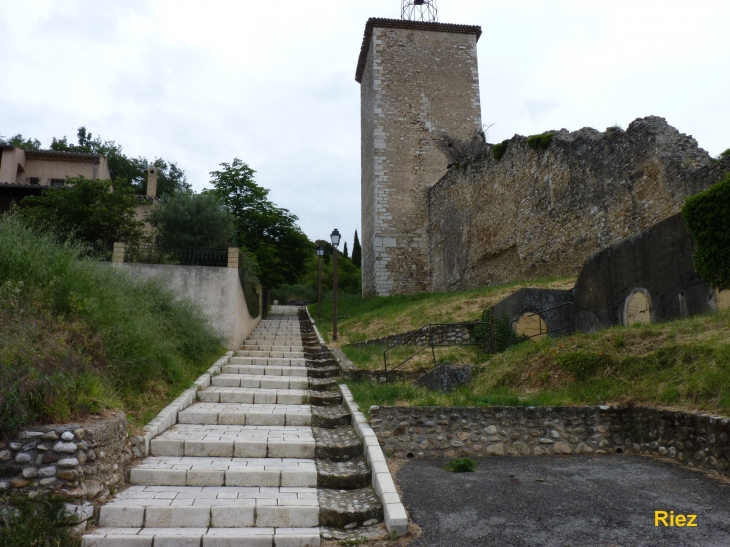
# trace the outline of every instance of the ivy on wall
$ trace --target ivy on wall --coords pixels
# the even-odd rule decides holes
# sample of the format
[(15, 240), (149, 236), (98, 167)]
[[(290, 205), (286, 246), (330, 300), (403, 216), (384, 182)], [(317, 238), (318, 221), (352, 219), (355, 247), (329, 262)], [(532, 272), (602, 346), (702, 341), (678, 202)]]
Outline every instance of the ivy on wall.
[(686, 199), (682, 212), (683, 217), (696, 242), (696, 247), (693, 260), (695, 269), (701, 278), (707, 283), (721, 290), (730, 288), (730, 172), (723, 181), (706, 190)]

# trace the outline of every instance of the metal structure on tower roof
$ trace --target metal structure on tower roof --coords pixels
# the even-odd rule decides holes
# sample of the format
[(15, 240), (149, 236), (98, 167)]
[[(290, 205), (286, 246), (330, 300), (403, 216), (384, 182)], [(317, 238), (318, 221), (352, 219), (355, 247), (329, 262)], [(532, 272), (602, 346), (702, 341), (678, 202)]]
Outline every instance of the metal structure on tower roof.
[(412, 21), (437, 22), (438, 18), (437, 13), (436, 0), (402, 0), (402, 4), (401, 19)]

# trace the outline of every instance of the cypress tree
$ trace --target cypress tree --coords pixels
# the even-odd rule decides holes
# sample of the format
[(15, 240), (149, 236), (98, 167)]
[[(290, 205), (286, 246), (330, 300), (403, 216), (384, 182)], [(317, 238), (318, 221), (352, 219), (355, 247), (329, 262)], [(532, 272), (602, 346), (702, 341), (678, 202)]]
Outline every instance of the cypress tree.
[(344, 243), (343, 255), (345, 258), (349, 258), (348, 255), (348, 251), (347, 242)]
[(361, 247), (358, 236), (357, 229), (354, 236), (354, 241), (352, 253), (352, 262), (356, 267), (361, 268)]

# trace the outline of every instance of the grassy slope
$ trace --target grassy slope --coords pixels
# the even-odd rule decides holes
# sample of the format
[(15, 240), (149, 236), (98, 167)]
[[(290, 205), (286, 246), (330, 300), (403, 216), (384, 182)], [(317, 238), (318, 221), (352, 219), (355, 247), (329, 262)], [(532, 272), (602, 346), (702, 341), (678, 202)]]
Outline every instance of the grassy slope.
[(0, 328), (0, 434), (7, 434), (27, 423), (76, 420), (108, 408), (122, 408), (138, 424), (145, 423), (173, 398), (192, 383), (225, 350), (202, 314), (191, 305), (176, 300), (173, 294), (154, 282), (137, 283), (109, 265), (79, 258), (81, 248), (55, 243), (51, 237), (31, 232), (15, 216), (0, 217)]
[(351, 389), (364, 409), (374, 404), (475, 406), (490, 405), (649, 404), (666, 407), (701, 410), (726, 414), (730, 411), (730, 310), (677, 321), (630, 327), (617, 327), (594, 333), (544, 340), (537, 343), (525, 342), (501, 354), (485, 358), (476, 368), (473, 383), (450, 394), (437, 394), (402, 383), (387, 386), (353, 382)]
[[(483, 310), (525, 286), (567, 289), (572, 287), (575, 280), (571, 278), (520, 282), (460, 292), (395, 296), (363, 299), (360, 295), (341, 294), (338, 303), (338, 344), (344, 345), (416, 329), (427, 323), (470, 321), (478, 320)], [(318, 328), (327, 341), (331, 342), (332, 322), (332, 301), (330, 297), (322, 303), (322, 320), (316, 322)], [(317, 303), (308, 306), (313, 318), (317, 319)]]

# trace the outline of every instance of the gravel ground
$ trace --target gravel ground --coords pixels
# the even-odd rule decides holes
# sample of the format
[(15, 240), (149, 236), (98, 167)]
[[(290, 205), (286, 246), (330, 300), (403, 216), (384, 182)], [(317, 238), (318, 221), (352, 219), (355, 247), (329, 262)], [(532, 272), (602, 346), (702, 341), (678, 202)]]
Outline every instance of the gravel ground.
[[(730, 546), (730, 484), (678, 465), (639, 456), (565, 456), (480, 459), (475, 473), (451, 473), (443, 470), (444, 460), (410, 460), (397, 472), (397, 481), (411, 518), (422, 529), (422, 535), (409, 543), (409, 547), (464, 547), (487, 546), (512, 547), (619, 547), (650, 546), (654, 547)], [(678, 514), (696, 514), (696, 527), (654, 527), (654, 513), (657, 509)]]

